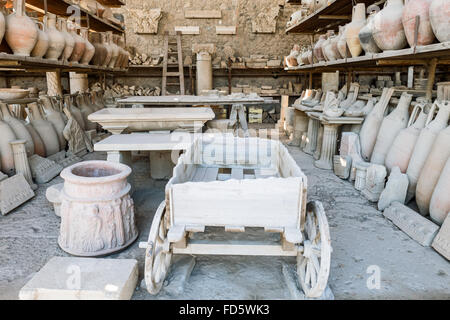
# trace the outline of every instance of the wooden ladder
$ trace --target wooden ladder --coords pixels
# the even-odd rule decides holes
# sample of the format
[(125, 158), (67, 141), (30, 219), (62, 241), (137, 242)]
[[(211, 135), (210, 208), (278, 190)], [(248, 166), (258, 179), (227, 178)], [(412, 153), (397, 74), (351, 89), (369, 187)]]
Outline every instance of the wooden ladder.
[[(180, 95), (185, 95), (184, 73), (182, 52), (181, 41), (181, 33), (179, 30), (176, 34), (176, 42), (169, 42), (170, 33), (167, 30), (165, 34), (164, 51), (163, 69), (162, 88), (162, 94), (164, 97), (167, 93), (166, 88), (169, 86), (180, 86)], [(178, 57), (178, 72), (168, 72), (169, 62), (168, 64), (169, 55), (175, 55), (175, 53)], [(178, 77), (180, 82), (167, 82), (167, 77)], [(175, 45), (177, 46), (177, 52), (169, 52), (169, 47)], [(169, 67), (175, 67), (172, 63)]]

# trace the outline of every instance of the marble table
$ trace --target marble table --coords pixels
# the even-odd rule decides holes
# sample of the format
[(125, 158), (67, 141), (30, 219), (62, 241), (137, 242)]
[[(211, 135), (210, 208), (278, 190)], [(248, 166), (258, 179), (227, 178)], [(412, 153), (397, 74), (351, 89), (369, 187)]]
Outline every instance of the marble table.
[(319, 113), (314, 113), (312, 112), (307, 115), (314, 119), (318, 119), (323, 126), (323, 134), (320, 157), (314, 164), (318, 168), (330, 170), (334, 169), (333, 168), (333, 156), (335, 155), (338, 135), (338, 130), (341, 125), (347, 125), (345, 124), (356, 125), (360, 124), (364, 121), (364, 117), (329, 117), (323, 114)]

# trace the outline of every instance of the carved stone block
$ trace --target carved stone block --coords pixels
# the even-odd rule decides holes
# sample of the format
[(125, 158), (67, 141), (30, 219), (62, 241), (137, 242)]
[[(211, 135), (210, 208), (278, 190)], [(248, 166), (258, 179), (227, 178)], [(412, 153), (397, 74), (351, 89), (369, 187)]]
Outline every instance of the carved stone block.
[(41, 157), (35, 154), (29, 158), (29, 162), (31, 170), (32, 175), (35, 181), (39, 184), (43, 184), (48, 182), (54, 178), (54, 177), (58, 176), (63, 169), (63, 167), (57, 163), (47, 158)]
[(162, 12), (160, 8), (155, 9), (131, 9), (127, 10), (129, 19), (129, 21), (133, 21), (133, 29), (136, 34), (157, 34), (158, 30), (159, 22), (162, 17)]
[(69, 150), (73, 154), (80, 157), (84, 155), (88, 152), (93, 152), (93, 147), (91, 142), (81, 127), (67, 108), (62, 109), (68, 118), (66, 126), (63, 131), (63, 134), (68, 142)]
[(267, 10), (263, 10), (253, 19), (252, 24), (252, 33), (276, 33), (276, 20), (279, 14), (280, 9), (279, 5), (268, 9)]
[(221, 19), (222, 15), (221, 10), (185, 10), (184, 15), (186, 19)]
[(46, 189), (46, 197), (48, 201), (52, 203), (54, 207), (55, 215), (59, 216), (60, 217), (61, 216), (60, 212), (61, 204), (61, 199), (60, 195), (64, 186), (63, 182), (59, 184), (53, 185)]
[(181, 31), (180, 32), (184, 35), (199, 35), (200, 33), (200, 27), (198, 26), (175, 26), (175, 32)]
[(448, 260), (450, 260), (450, 215), (448, 214), (437, 235), (432, 243), (432, 247)]
[(69, 152), (62, 151), (46, 158), (55, 162), (65, 168), (74, 164), (82, 161), (83, 160), (79, 157)]
[(2, 215), (5, 215), (30, 199), (34, 197), (34, 193), (30, 186), (22, 174), (18, 174), (14, 176), (6, 179), (0, 182), (0, 210)]
[(389, 206), (392, 202), (396, 201), (403, 204), (405, 203), (407, 192), (409, 182), (407, 174), (402, 174), (399, 167), (394, 167), (392, 170), (385, 188), (381, 194), (378, 204), (378, 210), (382, 211)]
[(334, 171), (335, 175), (342, 179), (348, 179), (350, 175), (350, 173), (352, 166), (352, 157), (347, 155), (348, 156), (344, 156), (336, 155), (333, 157)]
[(381, 194), (384, 189), (385, 185), (385, 181), (387, 173), (385, 166), (375, 164), (371, 164), (367, 170), (366, 177), (366, 181), (365, 186), (362, 193), (369, 201), (373, 202), (377, 202), (379, 199)]
[(363, 161), (358, 161), (360, 162), (354, 162), (356, 171), (355, 176), (355, 189), (361, 191), (365, 188), (366, 180), (367, 170), (371, 163), (367, 163)]
[(219, 35), (235, 35), (236, 33), (236, 26), (216, 26), (216, 34)]
[(47, 263), (19, 292), (19, 299), (24, 300), (125, 300), (131, 299), (137, 284), (138, 278), (138, 265), (136, 259), (108, 259), (64, 257), (52, 257)]
[(431, 221), (425, 218), (418, 213), (402, 204), (398, 202), (393, 202), (383, 213), (383, 215), (394, 223), (399, 228), (409, 236), (423, 246), (430, 246), (432, 242), (439, 230), (439, 226), (435, 224)]

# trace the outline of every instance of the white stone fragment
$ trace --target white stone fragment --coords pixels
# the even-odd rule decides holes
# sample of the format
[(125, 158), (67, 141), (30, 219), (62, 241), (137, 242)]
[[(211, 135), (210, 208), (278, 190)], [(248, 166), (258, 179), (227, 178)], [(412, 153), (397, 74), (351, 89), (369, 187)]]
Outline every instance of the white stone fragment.
[(350, 175), (350, 173), (352, 166), (352, 157), (348, 155), (346, 156), (335, 155), (333, 158), (334, 170), (334, 172), (339, 178), (344, 179), (348, 179)]
[(136, 260), (132, 259), (109, 259), (87, 258), (65, 257), (54, 257), (19, 291), (19, 299), (24, 300), (130, 300), (137, 285), (138, 276), (138, 265)]
[(450, 214), (447, 214), (447, 216), (439, 231), (437, 235), (432, 243), (432, 247), (443, 256), (448, 260), (450, 260)]
[(30, 186), (22, 174), (18, 174), (14, 176), (0, 181), (0, 210), (2, 215), (5, 215), (30, 199), (34, 197), (34, 193)]
[(175, 32), (179, 31), (183, 34), (186, 35), (198, 35), (200, 34), (200, 30), (199, 26), (175, 26)]
[(381, 194), (378, 204), (378, 208), (381, 212), (388, 207), (392, 202), (396, 201), (404, 204), (405, 202), (409, 182), (407, 174), (402, 174), (399, 167), (394, 167), (392, 170), (385, 188)]
[(430, 246), (432, 242), (439, 230), (439, 226), (422, 216), (418, 213), (399, 202), (393, 202), (383, 213), (383, 215), (394, 223), (399, 228), (409, 236), (423, 246)]
[(365, 186), (362, 193), (369, 201), (373, 202), (377, 202), (385, 186), (385, 182), (387, 171), (384, 166), (375, 164), (371, 164), (367, 170)]
[(54, 207), (55, 215), (60, 217), (61, 216), (60, 211), (62, 199), (61, 200), (60, 194), (62, 190), (64, 187), (64, 183), (60, 183), (60, 184), (53, 185), (47, 188), (46, 193), (46, 197), (48, 201), (52, 203)]

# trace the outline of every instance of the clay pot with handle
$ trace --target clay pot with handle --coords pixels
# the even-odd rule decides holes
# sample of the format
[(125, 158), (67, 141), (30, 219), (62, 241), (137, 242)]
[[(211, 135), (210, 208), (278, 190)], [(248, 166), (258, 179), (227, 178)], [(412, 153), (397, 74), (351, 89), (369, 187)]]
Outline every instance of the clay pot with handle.
[(112, 56), (108, 66), (110, 68), (114, 68), (119, 54), (119, 50), (118, 46), (114, 43), (113, 39), (113, 35), (112, 31), (109, 31), (107, 32), (108, 36), (109, 44), (112, 49)]
[(419, 104), (415, 106), (410, 118), (407, 128), (401, 130), (394, 140), (386, 156), (385, 163), (386, 168), (390, 171), (395, 167), (399, 167), (402, 173), (406, 173), (411, 156), (420, 133), (424, 127), (428, 114), (424, 112), (425, 104)]
[(4, 37), (6, 29), (6, 21), (4, 13), (4, 9), (3, 6), (0, 5), (1, 6), (0, 9), (0, 43), (1, 43)]
[(63, 18), (59, 17), (61, 18), (58, 18), (58, 29), (62, 34), (64, 36), (65, 42), (65, 46), (62, 55), (63, 60), (68, 61), (72, 54), (74, 49), (75, 44), (75, 40), (72, 35), (68, 32), (67, 25), (67, 21)]
[(112, 58), (113, 49), (111, 45), (109, 44), (108, 35), (105, 33), (101, 33), (101, 40), (104, 47), (106, 51), (106, 54), (104, 60), (102, 64), (103, 67), (108, 67), (109, 64)]
[(47, 52), (47, 51), (49, 47), (49, 37), (46, 31), (45, 25), (41, 22), (37, 21), (37, 25), (41, 27), (40, 29), (38, 26), (38, 40), (34, 48), (31, 53), (31, 57), (43, 58)]
[(54, 127), (57, 134), (60, 146), (60, 150), (64, 150), (67, 143), (64, 137), (63, 132), (65, 126), (65, 122), (62, 113), (55, 109), (51, 100), (48, 96), (40, 96), (45, 117), (47, 121), (51, 122)]
[(25, 12), (25, 0), (14, 0), (14, 6), (15, 12), (6, 17), (6, 25), (5, 38), (9, 46), (15, 55), (22, 56), (29, 56), (38, 41), (38, 28), (32, 19), (27, 16)]
[(314, 46), (313, 50), (314, 54), (314, 55), (318, 60), (319, 61), (325, 61), (325, 58), (322, 50), (322, 46), (323, 44), (326, 40), (326, 35), (321, 35), (320, 34), (319, 39)]
[(89, 30), (86, 28), (81, 28), (81, 34), (85, 41), (86, 45), (85, 50), (80, 62), (82, 64), (86, 64), (86, 65), (90, 63), (92, 59), (95, 54), (95, 48), (93, 44), (89, 41)]
[(407, 39), (409, 46), (413, 47), (415, 44), (416, 16), (419, 18), (418, 22), (417, 45), (427, 45), (433, 43), (435, 37), (431, 25), (429, 15), (429, 10), (432, 0), (405, 0), (405, 6), (403, 12), (402, 18), (402, 22), (404, 29), (405, 35)]
[[(447, 127), (447, 124), (450, 117), (450, 101), (444, 101), (440, 102), (436, 100), (433, 105), (433, 106), (428, 115), (427, 124), (424, 129), (422, 129), (412, 154), (406, 173), (409, 179), (409, 184), (407, 198), (407, 203), (414, 197), (416, 190), (417, 182), (425, 164), (427, 158), (438, 135), (443, 129)], [(439, 109), (438, 113), (433, 121), (431, 120), (437, 107)]]
[(36, 154), (42, 157), (46, 157), (46, 152), (44, 143), (38, 132), (36, 130), (31, 124), (32, 123), (26, 123), (25, 125), (33, 140), (34, 148), (34, 154)]
[(449, 195), (450, 185), (450, 158), (448, 158), (444, 167), (441, 173), (438, 181), (432, 195), (429, 209), (431, 221), (432, 220), (441, 226), (450, 211), (450, 199)]
[(49, 13), (44, 17), (44, 24), (46, 28), (49, 39), (49, 47), (46, 53), (45, 58), (52, 60), (58, 60), (64, 52), (66, 42), (63, 34), (57, 29), (56, 24), (56, 15)]
[(14, 163), (14, 158), (12, 149), (10, 143), (11, 142), (17, 139), (17, 138), (13, 131), (6, 121), (0, 120), (0, 158), (1, 168), (2, 172), (9, 176), (13, 176), (15, 168)]
[(34, 154), (34, 145), (33, 140), (31, 135), (26, 128), (25, 124), (20, 120), (12, 116), (7, 104), (3, 103), (0, 103), (0, 107), (3, 117), (3, 121), (7, 123), (14, 133), (17, 139), (26, 141), (25, 145), (26, 151), (28, 157)]
[(351, 56), (351, 54), (348, 47), (346, 37), (346, 29), (348, 25), (348, 24), (342, 27), (342, 35), (337, 42), (337, 47), (342, 58), (350, 58)]
[[(424, 216), (429, 215), (429, 208), (432, 195), (446, 162), (450, 157), (450, 125), (447, 128), (441, 131), (434, 142), (430, 152), (426, 160), (417, 182), (416, 193), (416, 200), (420, 213)], [(450, 194), (450, 189), (448, 189), (448, 194)]]
[(90, 41), (94, 47), (95, 48), (94, 55), (91, 61), (93, 65), (101, 66), (106, 56), (106, 50), (102, 43), (101, 42), (101, 37), (100, 33), (90, 33), (89, 37)]
[(373, 36), (376, 43), (379, 48), (384, 51), (387, 50), (396, 50), (403, 49), (407, 44), (407, 42), (402, 22), (402, 16), (404, 7), (403, 0), (387, 0), (383, 9), (375, 15), (373, 22)]
[(412, 95), (405, 92), (402, 94), (399, 102), (395, 109), (387, 116), (384, 118), (379, 130), (377, 138), (376, 143), (373, 150), (370, 162), (375, 164), (384, 165), (387, 154), (395, 138), (402, 129), (406, 128), (409, 120), (409, 107), (412, 99)]
[(358, 36), (362, 47), (366, 54), (369, 53), (380, 53), (381, 51), (377, 45), (373, 37), (373, 20), (375, 16), (380, 10), (378, 6), (372, 5), (367, 8), (369, 13), (369, 17), (367, 18), (367, 22), (363, 28), (359, 31)]
[(352, 19), (351, 23), (348, 24), (346, 28), (345, 35), (348, 47), (352, 56), (352, 57), (356, 57), (360, 55), (362, 51), (361, 44), (358, 35), (360, 31), (365, 25), (366, 21), (365, 16), (365, 3), (359, 3), (353, 7)]
[(69, 60), (71, 62), (79, 62), (83, 56), (84, 53), (86, 48), (86, 43), (84, 39), (84, 38), (79, 35), (78, 34), (76, 29), (72, 26), (69, 29), (70, 34), (71, 34), (75, 41), (74, 49), (71, 56)]
[(51, 122), (48, 121), (43, 118), (41, 112), (37, 103), (32, 103), (28, 105), (28, 115), (30, 119), (30, 123), (39, 134), (44, 143), (45, 148), (47, 157), (60, 152), (60, 145), (59, 141), (58, 136)]
[(429, 17), (432, 29), (434, 34), (439, 41), (440, 42), (446, 42), (450, 41), (450, 2), (447, 0), (433, 0), (429, 8)]

